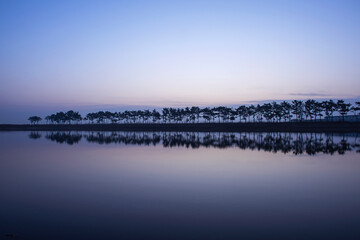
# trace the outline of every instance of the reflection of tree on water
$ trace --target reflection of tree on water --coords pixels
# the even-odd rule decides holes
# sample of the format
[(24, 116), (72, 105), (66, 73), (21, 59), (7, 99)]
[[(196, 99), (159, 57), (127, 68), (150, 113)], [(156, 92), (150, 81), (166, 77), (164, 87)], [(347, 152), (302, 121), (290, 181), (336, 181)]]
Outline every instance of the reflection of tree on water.
[(49, 140), (54, 141), (58, 143), (65, 143), (71, 145), (72, 145), (75, 143), (79, 143), (82, 138), (82, 134), (76, 133), (57, 132), (54, 132), (46, 134), (45, 138)]
[[(77, 143), (84, 137), (88, 142), (102, 144), (106, 144), (115, 143), (129, 145), (156, 145), (161, 144), (165, 147), (176, 147), (197, 148), (204, 147), (227, 148), (232, 147), (277, 153), (277, 152), (299, 154), (305, 154), (313, 155), (317, 153), (334, 154), (334, 153), (343, 154), (348, 151), (355, 150), (359, 152), (360, 145), (358, 142), (357, 135), (341, 135), (318, 133), (208, 133), (186, 132), (126, 132), (88, 132), (84, 133), (62, 132), (53, 132), (46, 134), (46, 139), (60, 143), (72, 144)], [(347, 140), (351, 138), (351, 143)]]
[(33, 139), (37, 139), (41, 138), (42, 135), (38, 132), (32, 132), (28, 135), (29, 137), (29, 138)]

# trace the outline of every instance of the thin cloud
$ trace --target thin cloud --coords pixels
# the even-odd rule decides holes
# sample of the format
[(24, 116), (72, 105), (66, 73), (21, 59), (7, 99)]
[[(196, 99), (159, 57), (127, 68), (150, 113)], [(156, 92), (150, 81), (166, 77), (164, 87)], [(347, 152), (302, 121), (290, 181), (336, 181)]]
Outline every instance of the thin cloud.
[(328, 97), (332, 96), (332, 95), (321, 93), (315, 93), (309, 92), (311, 93), (291, 93), (288, 95), (295, 96), (300, 96), (315, 97)]

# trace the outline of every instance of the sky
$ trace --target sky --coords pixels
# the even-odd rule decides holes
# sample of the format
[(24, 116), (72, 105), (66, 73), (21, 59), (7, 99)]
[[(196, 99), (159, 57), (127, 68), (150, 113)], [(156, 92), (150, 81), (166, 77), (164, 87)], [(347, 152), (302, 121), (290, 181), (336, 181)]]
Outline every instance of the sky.
[(360, 95), (360, 1), (305, 0), (293, 1), (280, 0), (218, 1), (205, 0), (177, 1), (82, 1), (78, 0), (42, 1), (0, 0), (0, 123), (24, 122), (29, 115), (43, 115), (66, 110), (92, 111), (110, 109), (165, 107), (232, 105), (261, 101), (301, 99), (327, 99), (331, 98), (358, 99)]

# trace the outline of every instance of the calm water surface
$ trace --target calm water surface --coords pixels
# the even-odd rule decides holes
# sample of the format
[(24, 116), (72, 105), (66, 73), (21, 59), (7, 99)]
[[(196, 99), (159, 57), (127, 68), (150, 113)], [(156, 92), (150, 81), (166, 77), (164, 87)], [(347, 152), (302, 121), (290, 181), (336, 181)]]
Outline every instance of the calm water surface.
[(37, 239), (360, 239), (360, 167), (359, 140), (356, 135), (294, 134), (246, 134), (126, 133), (60, 133), (0, 132), (0, 238)]

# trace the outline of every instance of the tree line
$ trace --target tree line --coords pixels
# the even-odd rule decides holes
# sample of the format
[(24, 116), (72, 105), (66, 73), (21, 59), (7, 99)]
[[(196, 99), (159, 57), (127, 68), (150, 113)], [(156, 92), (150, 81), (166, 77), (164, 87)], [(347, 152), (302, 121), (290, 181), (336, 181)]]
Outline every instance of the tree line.
[[(318, 101), (310, 99), (305, 101), (297, 100), (268, 103), (253, 105), (242, 105), (236, 108), (221, 106), (211, 108), (209, 107), (201, 108), (196, 106), (183, 108), (164, 108), (160, 111), (156, 110), (139, 110), (118, 112), (102, 111), (89, 113), (84, 117), (78, 112), (72, 110), (65, 112), (58, 112), (45, 117), (46, 123), (56, 124), (87, 123), (91, 124), (96, 123), (173, 123), (226, 122), (265, 122), (308, 121), (316, 121), (324, 119), (332, 120), (336, 113), (341, 116), (344, 122), (346, 116), (351, 111), (355, 116), (360, 109), (360, 102), (357, 102), (353, 105), (342, 100), (332, 101), (334, 100)], [(27, 119), (34, 125), (42, 121), (42, 118), (38, 116), (32, 116)]]

